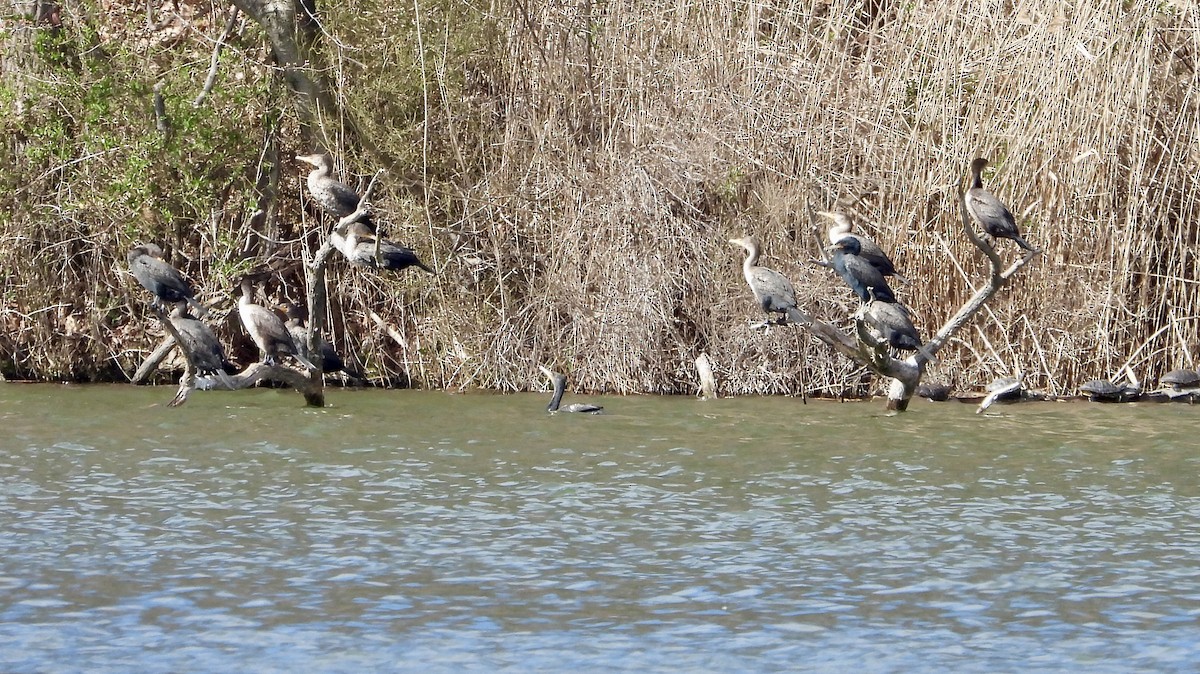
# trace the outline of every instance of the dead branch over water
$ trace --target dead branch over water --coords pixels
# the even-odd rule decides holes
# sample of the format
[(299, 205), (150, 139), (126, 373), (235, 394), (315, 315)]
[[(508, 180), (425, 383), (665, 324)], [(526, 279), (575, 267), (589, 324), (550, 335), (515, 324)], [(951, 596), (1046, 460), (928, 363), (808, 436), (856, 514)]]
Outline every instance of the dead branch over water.
[[(376, 2), (350, 0), (322, 15), (322, 37), (339, 108), (375, 146), (367, 156), (338, 120), (324, 120), (342, 175), (356, 181), (355, 167), (385, 165), (390, 175), (375, 201), (388, 233), (436, 259), (437, 281), (362, 275), (331, 261), (326, 322), (339, 349), (360, 354), (376, 382), (526, 389), (540, 382), (535, 363), (551, 361), (586, 390), (692, 392), (699, 385), (693, 361), (707, 352), (722, 392), (859, 394), (880, 390), (851, 363), (797, 331), (747, 332), (750, 314), (729, 237), (755, 233), (791, 280), (805, 313), (847, 332), (848, 300), (834, 277), (805, 263), (817, 249), (814, 212), (836, 208), (851, 212), (913, 281), (904, 297), (923, 333), (950, 322), (992, 267), (958, 231), (957, 186), (964, 164), (978, 154), (994, 159), (988, 183), (1013, 209), (1026, 236), (1045, 252), (952, 339), (943, 337), (930, 375), (973, 389), (997, 375), (1025, 372), (1028, 385), (1059, 394), (1126, 365), (1145, 380), (1193, 361), (1200, 330), (1196, 268), (1195, 12), (1162, 6), (1035, 1), (1013, 5), (910, 3), (869, 16), (837, 3), (502, 3), (494, 15), (467, 16), (422, 3), (419, 40), (404, 28), (416, 16)], [(121, 11), (92, 13), (100, 42), (78, 66), (52, 64), (32, 46), (39, 23), (12, 31), (1, 76), (14, 111), (4, 154), (7, 194), (0, 221), (0, 266), (7, 282), (0, 347), (5, 375), (54, 379), (121, 379), (155, 346), (117, 269), (131, 240), (157, 239), (202, 290), (215, 295), (252, 259), (270, 256), (298, 296), (304, 284), (304, 253), (321, 243), (298, 205), (303, 173), (279, 159), (302, 152), (298, 125), (272, 78), (262, 35), (244, 26), (227, 35), (227, 8), (182, 2), (171, 40), (139, 39)], [(141, 145), (152, 120), (147, 94), (114, 99), (104, 123), (56, 108), (146, 54), (156, 57), (150, 72), (124, 75), (148, 91), (161, 79), (173, 131), (158, 147)], [(220, 38), (222, 72), (203, 106), (219, 119), (184, 114), (205, 85), (203, 67), (190, 79), (172, 61), (209, 64)], [(66, 15), (60, 30), (69, 39), (87, 40), (82, 17)], [(217, 330), (243, 354), (249, 348), (233, 327)], [(49, 153), (41, 130), (69, 129)], [(211, 135), (215, 147), (189, 145)]]

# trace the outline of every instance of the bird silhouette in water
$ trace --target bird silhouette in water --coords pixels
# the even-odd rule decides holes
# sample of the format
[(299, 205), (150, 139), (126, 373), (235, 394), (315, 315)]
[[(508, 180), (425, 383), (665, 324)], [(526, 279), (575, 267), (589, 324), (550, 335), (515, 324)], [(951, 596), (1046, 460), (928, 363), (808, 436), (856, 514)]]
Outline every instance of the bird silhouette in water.
[(550, 402), (547, 407), (547, 411), (551, 413), (562, 412), (573, 413), (600, 414), (604, 407), (586, 403), (574, 403), (560, 407), (561, 400), (564, 394), (567, 379), (564, 374), (552, 371), (545, 367), (538, 365), (541, 372), (550, 379), (553, 385), (553, 394)]
[(908, 283), (907, 279), (898, 273), (893, 262), (878, 244), (868, 237), (852, 233), (853, 226), (848, 216), (837, 212), (830, 212), (820, 211), (816, 214), (830, 219), (833, 223), (827, 230), (827, 237), (830, 245), (835, 244), (845, 238), (853, 238), (859, 241), (860, 247), (859, 255), (874, 266), (885, 277), (892, 276), (903, 283)]
[[(325, 211), (339, 220), (354, 213), (358, 209), (361, 199), (357, 191), (332, 176), (333, 158), (327, 153), (322, 152), (306, 155), (297, 155), (296, 159), (316, 167), (308, 174), (307, 183), (311, 198)], [(373, 232), (374, 226), (370, 214), (366, 213), (357, 219)]]
[(139, 245), (130, 250), (127, 257), (131, 273), (142, 286), (153, 294), (155, 298), (152, 302), (155, 306), (165, 309), (179, 302), (186, 302), (196, 308), (199, 315), (205, 315), (208, 311), (195, 300), (192, 288), (180, 272), (162, 259), (163, 251), (158, 245), (152, 243)]
[(760, 254), (760, 247), (757, 238), (750, 236), (732, 239), (728, 242), (741, 247), (747, 252), (743, 262), (743, 273), (756, 301), (764, 312), (769, 315), (774, 313), (781, 314), (778, 318), (766, 322), (780, 325), (788, 323), (788, 313), (797, 310), (797, 304), (794, 287), (790, 281), (779, 272), (757, 264)]
[(970, 164), (971, 186), (967, 191), (965, 197), (965, 206), (970, 216), (985, 232), (994, 237), (1011, 239), (1024, 249), (1031, 252), (1039, 252), (1020, 235), (1012, 213), (999, 199), (983, 187), (982, 172), (989, 162), (983, 158), (977, 158)]
[(834, 269), (860, 299), (863, 303), (873, 300), (884, 302), (896, 302), (896, 298), (881, 272), (865, 258), (860, 255), (861, 243), (855, 238), (845, 237), (828, 247), (832, 254), (831, 262)]

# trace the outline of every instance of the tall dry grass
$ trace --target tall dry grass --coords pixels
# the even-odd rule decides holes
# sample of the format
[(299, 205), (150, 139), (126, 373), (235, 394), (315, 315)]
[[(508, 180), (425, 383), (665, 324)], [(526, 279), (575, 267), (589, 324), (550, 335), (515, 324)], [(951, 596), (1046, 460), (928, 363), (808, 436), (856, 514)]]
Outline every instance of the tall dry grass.
[[(352, 183), (384, 164), (391, 174), (376, 203), (391, 236), (413, 246), (442, 272), (436, 277), (375, 277), (339, 267), (330, 274), (334, 344), (358, 355), (378, 380), (434, 387), (521, 389), (541, 385), (538, 362), (566, 370), (580, 388), (625, 392), (688, 392), (696, 387), (693, 358), (707, 351), (723, 392), (864, 394), (878, 385), (798, 330), (749, 331), (758, 316), (739, 272), (740, 252), (726, 240), (751, 232), (764, 240), (766, 263), (792, 278), (804, 306), (819, 317), (845, 323), (853, 298), (830, 273), (809, 261), (818, 256), (818, 210), (843, 209), (887, 249), (913, 284), (896, 288), (929, 334), (970, 296), (986, 265), (961, 234), (955, 202), (968, 161), (979, 154), (993, 159), (988, 186), (1013, 207), (1028, 238), (1046, 253), (945, 349), (930, 375), (973, 389), (995, 376), (1023, 372), (1031, 385), (1061, 394), (1092, 377), (1114, 375), (1126, 363), (1143, 380), (1195, 361), (1198, 326), (1195, 219), (1197, 10), (1191, 3), (1022, 1), (1007, 3), (768, 2), (506, 1), (482, 9), (430, 0), (403, 7), (371, 0), (350, 0), (326, 11), (324, 51), (346, 118), (327, 121), (326, 133)], [(222, 287), (240, 266), (269, 254), (284, 266), (285, 295), (299, 287), (294, 269), (320, 227), (300, 209), (301, 172), (285, 160), (299, 145), (291, 113), (278, 111), (279, 87), (260, 102), (277, 132), (278, 209), (266, 225), (249, 218), (266, 170), (259, 160), (228, 193), (213, 194), (208, 229), (176, 228), (181, 258), (201, 286)], [(162, 227), (105, 220), (103, 213), (73, 209), (47, 189), (38, 197), (64, 219), (104, 233), (90, 238), (54, 227), (45, 241), (93, 241), (96, 259), (62, 258), (112, 287), (127, 239), (162, 234)], [(137, 309), (106, 298), (84, 312), (94, 337), (126, 371), (153, 339), (137, 339)], [(23, 295), (18, 286), (39, 272), (4, 262), (13, 284), (6, 316), (47, 316), (37, 343), (7, 334), (4, 359), (25, 357), (68, 333), (47, 295)], [(226, 62), (253, 77), (270, 78), (252, 26), (240, 30)], [(15, 212), (6, 242), (40, 216)], [(370, 135), (376, 154), (361, 151), (350, 128)], [(206, 57), (205, 31), (195, 31), (190, 48)], [(21, 372), (57, 377), (57, 371), (32, 366)], [(248, 125), (256, 145), (268, 133)]]

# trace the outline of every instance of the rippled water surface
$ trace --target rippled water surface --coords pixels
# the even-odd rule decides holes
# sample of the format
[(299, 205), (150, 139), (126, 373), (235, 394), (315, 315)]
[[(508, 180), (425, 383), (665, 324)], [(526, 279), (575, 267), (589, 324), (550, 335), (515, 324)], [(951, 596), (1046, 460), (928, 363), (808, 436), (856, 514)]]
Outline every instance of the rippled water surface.
[(29, 386), (0, 384), (0, 671), (7, 672), (754, 672), (1191, 672), (1200, 664), (1200, 444), (1195, 440), (1200, 408), (1183, 405), (1026, 404), (978, 417), (970, 404), (918, 402), (906, 416), (886, 417), (879, 402), (843, 404), (782, 399), (605, 398), (606, 416), (545, 415), (545, 396), (331, 391), (326, 410), (305, 409), (295, 392), (196, 393), (184, 409), (164, 408), (174, 391), (163, 388)]

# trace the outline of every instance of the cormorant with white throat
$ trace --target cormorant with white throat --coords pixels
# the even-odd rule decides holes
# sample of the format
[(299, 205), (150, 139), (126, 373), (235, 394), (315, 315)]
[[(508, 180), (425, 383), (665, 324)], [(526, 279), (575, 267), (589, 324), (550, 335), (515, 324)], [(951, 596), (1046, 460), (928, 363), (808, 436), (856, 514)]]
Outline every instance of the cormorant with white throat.
[(273, 312), (253, 302), (254, 285), (250, 277), (245, 277), (241, 283), (242, 295), (239, 299), (238, 307), (241, 321), (255, 343), (263, 354), (264, 362), (270, 365), (276, 364), (278, 354), (289, 354), (309, 369), (316, 369), (315, 365), (302, 355), (282, 319)]
[(762, 310), (768, 314), (777, 313), (782, 316), (767, 323), (787, 324), (789, 311), (796, 310), (797, 306), (794, 287), (786, 277), (776, 271), (757, 264), (760, 254), (760, 248), (758, 238), (751, 236), (733, 239), (728, 242), (741, 247), (747, 252), (743, 262), (743, 272), (745, 279)]

